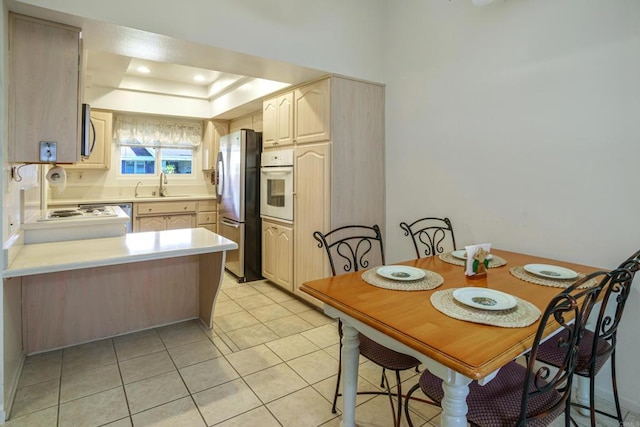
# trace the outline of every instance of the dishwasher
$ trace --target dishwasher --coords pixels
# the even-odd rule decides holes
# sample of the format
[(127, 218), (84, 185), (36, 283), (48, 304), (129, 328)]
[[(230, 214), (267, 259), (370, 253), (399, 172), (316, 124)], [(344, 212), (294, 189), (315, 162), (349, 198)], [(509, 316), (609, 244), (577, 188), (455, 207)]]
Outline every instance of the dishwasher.
[(126, 224), (126, 232), (131, 234), (132, 230), (132, 225), (133, 221), (132, 214), (132, 203), (113, 203), (97, 204), (79, 204), (78, 207), (88, 209), (98, 209), (105, 206), (118, 206), (129, 216), (129, 220)]

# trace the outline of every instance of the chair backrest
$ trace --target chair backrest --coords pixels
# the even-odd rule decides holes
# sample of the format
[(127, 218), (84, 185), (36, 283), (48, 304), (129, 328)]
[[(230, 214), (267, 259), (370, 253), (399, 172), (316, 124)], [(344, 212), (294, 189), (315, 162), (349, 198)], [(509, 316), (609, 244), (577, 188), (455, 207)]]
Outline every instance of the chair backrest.
[[(404, 231), (406, 237), (410, 235), (418, 258), (431, 256), (443, 253), (447, 250), (456, 250), (455, 238), (451, 222), (448, 218), (425, 217), (417, 220), (410, 224), (401, 221), (400, 226)], [(448, 244), (445, 240), (449, 240)]]
[[(521, 405), (521, 411), (517, 426), (525, 426), (530, 421), (544, 416), (561, 408), (565, 410), (565, 422), (569, 421), (572, 379), (578, 359), (578, 353), (580, 340), (586, 329), (587, 320), (601, 292), (609, 283), (615, 273), (599, 271), (591, 274), (565, 290), (556, 295), (548, 305), (541, 317), (539, 325), (528, 360)], [(558, 351), (563, 355), (561, 364), (555, 372), (545, 365), (539, 368), (536, 364), (536, 358), (539, 347), (544, 338), (545, 329), (552, 324), (560, 325), (559, 332), (563, 338), (557, 340)], [(586, 289), (579, 289), (579, 286), (592, 279), (596, 279), (597, 284)], [(558, 392), (558, 399), (550, 401), (548, 392)]]
[[(593, 340), (593, 344), (590, 361), (589, 362), (591, 371), (595, 374), (604, 363), (598, 363), (599, 358), (606, 358), (615, 351), (617, 340), (617, 333), (635, 274), (640, 268), (640, 250), (622, 263), (618, 269), (614, 270), (609, 284), (603, 291), (602, 303), (599, 310), (594, 332), (597, 338)], [(605, 341), (610, 345), (603, 345)]]
[(383, 243), (380, 228), (376, 225), (371, 226), (351, 225), (337, 228), (325, 234), (319, 231), (313, 233), (314, 238), (319, 242), (318, 247), (324, 247), (328, 256), (333, 275), (356, 271), (362, 268), (368, 268), (378, 265), (384, 265), (385, 263)]

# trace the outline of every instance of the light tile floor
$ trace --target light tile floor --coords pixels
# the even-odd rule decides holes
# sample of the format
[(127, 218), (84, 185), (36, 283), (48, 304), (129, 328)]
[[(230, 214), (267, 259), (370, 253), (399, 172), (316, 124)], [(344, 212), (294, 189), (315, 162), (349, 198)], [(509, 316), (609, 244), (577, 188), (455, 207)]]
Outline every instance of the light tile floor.
[[(213, 331), (209, 331), (197, 321), (189, 321), (28, 357), (25, 363), (8, 426), (61, 426), (108, 426), (112, 427), (139, 426), (188, 426), (335, 427), (340, 426), (340, 414), (331, 414), (331, 403), (337, 371), (338, 339), (336, 324), (320, 312), (265, 281), (240, 284), (226, 276), (216, 305)], [(360, 395), (358, 399), (357, 422), (361, 427), (386, 427), (393, 424), (387, 396)], [(415, 426), (439, 426), (439, 409), (425, 404), (414, 403), (411, 407)], [(361, 357), (359, 389), (376, 390), (380, 378), (380, 369)], [(405, 372), (402, 377), (404, 390), (408, 390), (417, 380), (416, 372)], [(640, 416), (626, 413), (627, 426), (640, 427)], [(615, 423), (604, 418), (599, 425), (615, 427)], [(588, 419), (578, 416), (579, 425), (588, 425)]]

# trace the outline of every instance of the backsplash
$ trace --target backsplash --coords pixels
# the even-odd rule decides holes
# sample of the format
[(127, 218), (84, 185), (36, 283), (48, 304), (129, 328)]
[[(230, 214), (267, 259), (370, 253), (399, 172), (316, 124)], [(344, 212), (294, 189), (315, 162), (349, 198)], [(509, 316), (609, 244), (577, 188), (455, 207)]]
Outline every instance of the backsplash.
[[(90, 200), (128, 198), (134, 199), (135, 195), (135, 184), (131, 185), (114, 187), (114, 186), (105, 187), (91, 185), (83, 186), (67, 186), (64, 192), (58, 193), (55, 189), (51, 189), (49, 195), (49, 204), (58, 200), (81, 200), (83, 199)], [(167, 196), (190, 195), (215, 195), (215, 190), (213, 186), (209, 185), (205, 186), (183, 185), (172, 185), (170, 183), (167, 190)], [(149, 196), (155, 191), (157, 192), (158, 185), (154, 182), (154, 184), (144, 184), (139, 186), (138, 191), (139, 195)]]

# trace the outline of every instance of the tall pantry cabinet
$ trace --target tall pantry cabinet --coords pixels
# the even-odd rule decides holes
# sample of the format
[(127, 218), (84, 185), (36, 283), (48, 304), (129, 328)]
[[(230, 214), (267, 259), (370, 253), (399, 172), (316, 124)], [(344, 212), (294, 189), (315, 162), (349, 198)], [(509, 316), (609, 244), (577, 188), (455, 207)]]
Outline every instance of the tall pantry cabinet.
[[(315, 231), (327, 232), (340, 226), (357, 224), (368, 225), (378, 224), (384, 232), (385, 210), (384, 86), (337, 76), (333, 76), (293, 89), (294, 151), (294, 213), (293, 236), (294, 294), (319, 305), (318, 301), (298, 289), (304, 282), (330, 276), (331, 272), (326, 254), (313, 237)], [(265, 130), (268, 125), (265, 115)]]

